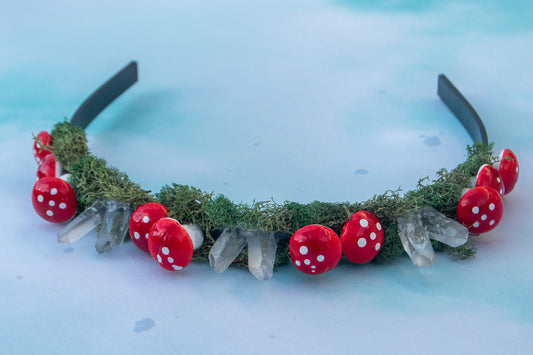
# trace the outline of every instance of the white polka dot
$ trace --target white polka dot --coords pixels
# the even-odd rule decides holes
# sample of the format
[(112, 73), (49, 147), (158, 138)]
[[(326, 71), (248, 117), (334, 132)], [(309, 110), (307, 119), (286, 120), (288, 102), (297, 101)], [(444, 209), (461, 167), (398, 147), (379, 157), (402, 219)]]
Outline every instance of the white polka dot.
[(53, 207), (54, 205), (55, 207), (55, 201), (51, 200), (49, 202), (49, 206)]
[(479, 208), (480, 207), (476, 206), (472, 208), (472, 213), (474, 214), (478, 214), (479, 212)]
[(364, 247), (366, 246), (367, 242), (365, 238), (360, 238), (357, 243), (359, 247), (363, 248)]
[(301, 246), (299, 250), (300, 254), (305, 255), (308, 253), (308, 248), (305, 246)]
[(477, 228), (477, 226), (478, 228), (480, 224), (479, 221), (476, 221), (473, 225), (473, 227)]
[(142, 220), (144, 223), (149, 223), (150, 220), (148, 216), (144, 216)]
[(485, 221), (487, 219), (487, 215), (482, 215), (481, 218), (481, 220)]
[(160, 255), (158, 253), (157, 256), (157, 261), (160, 263), (162, 263), (162, 259)]
[(515, 170), (517, 174), (519, 171), (519, 167), (517, 166)]
[(145, 235), (145, 239), (149, 239), (149, 233), (146, 233)]
[(381, 247), (381, 245), (378, 241), (378, 243), (376, 243), (375, 248), (376, 251), (379, 251)]
[(175, 270), (182, 270), (183, 268), (182, 266), (174, 265), (172, 265), (172, 268)]
[(138, 240), (140, 238), (140, 234), (138, 232), (134, 232), (134, 238)]
[(315, 273), (316, 271), (317, 270), (312, 270), (312, 273)]
[(372, 232), (370, 235), (371, 240), (375, 240), (377, 236), (376, 237), (376, 233)]
[(319, 262), (323, 262), (325, 258), (324, 255), (318, 255), (317, 257), (317, 261)]
[(500, 177), (497, 177), (497, 182), (500, 183), (501, 181)]
[(360, 222), (361, 227), (365, 228), (368, 227), (368, 221), (365, 219), (361, 219)]
[(59, 206), (60, 209), (66, 209), (67, 206), (66, 203), (60, 203)]
[(316, 266), (315, 265), (311, 265), (312, 270), (313, 269), (316, 269)]
[(42, 195), (38, 195), (37, 199), (39, 202), (43, 202), (44, 201), (44, 197)]
[(500, 192), (500, 195), (503, 195), (503, 191), (501, 188), (499, 192)]
[(50, 192), (52, 196), (53, 195), (55, 195), (59, 192), (58, 191), (56, 188), (52, 188)]
[(168, 255), (169, 253), (169, 249), (167, 247), (163, 247), (161, 250), (164, 255)]
[(492, 202), (489, 206), (489, 210), (493, 211), (495, 208), (495, 204), (493, 203)]
[(50, 210), (48, 210), (47, 209), (46, 214), (51, 217), (52, 215), (53, 217), (53, 212)]
[(491, 220), (489, 223), (490, 226), (491, 224), (491, 226), (495, 224), (495, 220)]
[(171, 257), (169, 257), (167, 258), (168, 262), (172, 264), (174, 261), (175, 260)]
[(301, 262), (298, 260), (296, 260), (295, 263), (297, 266), (301, 266)]
[(304, 262), (304, 264), (309, 265), (311, 264), (311, 261), (309, 259), (305, 259)]
[(378, 230), (381, 230), (382, 228), (381, 224), (379, 222), (375, 224), (377, 225), (376, 226)]

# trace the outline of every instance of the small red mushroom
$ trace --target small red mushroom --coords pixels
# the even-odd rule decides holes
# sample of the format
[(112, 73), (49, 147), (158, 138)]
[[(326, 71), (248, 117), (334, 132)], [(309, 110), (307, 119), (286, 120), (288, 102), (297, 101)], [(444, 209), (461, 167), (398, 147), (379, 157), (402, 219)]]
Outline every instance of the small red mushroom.
[(63, 175), (64, 171), (60, 162), (56, 160), (54, 154), (47, 154), (41, 162), (38, 168), (37, 173), (37, 180), (47, 176), (54, 177), (59, 177)]
[(41, 163), (47, 154), (48, 155), (52, 153), (48, 148), (52, 146), (52, 137), (49, 133), (45, 131), (41, 131), (35, 138), (33, 146), (33, 152), (35, 159), (37, 163)]
[(344, 226), (341, 235), (342, 252), (347, 259), (354, 263), (361, 264), (368, 263), (378, 255), (383, 245), (384, 237), (384, 232), (381, 224), (378, 218), (372, 213), (365, 211), (354, 213)]
[(167, 217), (169, 210), (161, 204), (152, 202), (139, 206), (133, 213), (130, 218), (129, 227), (129, 233), (134, 244), (143, 251), (149, 253), (148, 242), (150, 229), (153, 225), (155, 223), (162, 218)]
[(166, 217), (158, 220), (151, 228), (149, 234), (148, 246), (150, 253), (154, 259), (158, 261), (159, 265), (163, 268), (171, 271), (184, 269), (189, 264), (192, 259), (193, 251), (193, 244), (189, 235), (185, 229), (174, 219)]
[(505, 188), (503, 180), (500, 175), (497, 169), (487, 164), (482, 165), (477, 174), (475, 186), (486, 186), (491, 187), (497, 191), (498, 191), (501, 196), (503, 196), (505, 192)]
[(501, 196), (497, 191), (490, 187), (484, 186), (479, 186), (467, 191), (462, 197), (459, 202), (457, 210), (457, 217), (458, 221), (467, 227), (470, 233), (476, 234), (488, 232), (497, 226), (503, 215), (503, 200)]
[(73, 189), (68, 183), (60, 178), (54, 177), (44, 177), (36, 182), (33, 188), (32, 195), (32, 203), (35, 210), (43, 219), (53, 223), (59, 223), (67, 221), (75, 215), (77, 207), (77, 200)]
[(290, 258), (298, 270), (307, 274), (319, 274), (324, 273), (334, 268), (340, 260), (342, 255), (342, 248), (338, 235), (331, 229), (321, 225), (308, 225), (296, 231), (292, 236), (289, 243)]
[(500, 161), (493, 165), (499, 172), (503, 180), (505, 188), (504, 194), (510, 193), (513, 189), (518, 179), (519, 175), (519, 166), (518, 161), (514, 153), (509, 149), (504, 149), (500, 154)]

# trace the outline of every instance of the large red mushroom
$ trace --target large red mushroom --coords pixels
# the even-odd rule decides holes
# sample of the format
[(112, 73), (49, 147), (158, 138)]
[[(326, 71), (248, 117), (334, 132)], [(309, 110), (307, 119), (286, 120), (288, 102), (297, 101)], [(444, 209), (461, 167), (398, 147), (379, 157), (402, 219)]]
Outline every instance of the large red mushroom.
[(457, 217), (458, 221), (467, 227), (470, 233), (477, 234), (488, 232), (497, 226), (503, 215), (503, 201), (501, 195), (497, 191), (490, 187), (484, 186), (478, 186), (466, 192), (460, 200), (457, 209)]
[(74, 190), (72, 188), (66, 181), (56, 177), (44, 177), (36, 182), (33, 188), (32, 195), (32, 203), (35, 210), (39, 216), (48, 221), (54, 223), (59, 223), (68, 221), (75, 215), (77, 208), (77, 202)]
[(148, 243), (150, 228), (158, 221), (162, 218), (167, 217), (169, 211), (166, 207), (159, 203), (151, 202), (140, 206), (134, 211), (130, 218), (129, 227), (129, 233), (134, 244), (142, 251), (149, 253)]
[(296, 231), (292, 236), (289, 243), (290, 258), (298, 270), (307, 274), (319, 274), (324, 273), (334, 268), (340, 260), (342, 255), (342, 247), (338, 235), (331, 229), (321, 225), (308, 225)]
[(148, 242), (149, 251), (152, 256), (159, 264), (163, 268), (167, 270), (174, 271), (183, 269), (191, 262), (193, 253), (193, 243), (187, 231), (174, 219), (166, 217), (160, 219), (151, 227)]
[(349, 221), (345, 222), (341, 235), (342, 252), (348, 260), (354, 263), (361, 264), (368, 263), (378, 255), (383, 245), (384, 237), (384, 232), (381, 224), (378, 218), (372, 213), (365, 211), (360, 211), (352, 215)]

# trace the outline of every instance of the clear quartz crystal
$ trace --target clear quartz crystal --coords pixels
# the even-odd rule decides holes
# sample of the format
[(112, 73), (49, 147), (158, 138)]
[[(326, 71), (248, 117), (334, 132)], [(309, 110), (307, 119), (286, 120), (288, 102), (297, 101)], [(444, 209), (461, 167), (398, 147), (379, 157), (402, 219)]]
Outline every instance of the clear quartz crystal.
[(419, 215), (424, 227), (429, 234), (429, 238), (439, 241), (452, 247), (457, 247), (466, 243), (468, 239), (468, 229), (456, 221), (445, 216), (445, 215), (430, 207), (423, 207), (418, 210), (418, 215)]
[(247, 241), (244, 231), (241, 227), (236, 227), (234, 228), (225, 228), (210, 250), (209, 255), (209, 261), (212, 268), (218, 273), (224, 272), (240, 253), (246, 245)]
[(82, 213), (71, 221), (58, 235), (58, 242), (63, 243), (71, 243), (78, 240), (101, 224), (105, 211), (105, 205), (103, 201), (98, 200)]
[(129, 203), (123, 203), (112, 200), (105, 201), (106, 210), (102, 219), (102, 223), (97, 235), (97, 241), (95, 247), (98, 253), (103, 253), (121, 244), (125, 237), (128, 230), (129, 221), (131, 213), (131, 207)]
[(245, 233), (247, 238), (248, 246), (248, 267), (250, 272), (258, 279), (262, 281), (267, 280), (272, 277), (274, 264), (276, 256), (277, 243), (274, 234), (258, 230), (259, 231), (250, 231)]
[(436, 256), (431, 244), (427, 230), (424, 227), (418, 213), (415, 213), (406, 218), (402, 217), (398, 218), (399, 235), (404, 249), (415, 265), (420, 267), (433, 265), (436, 260)]

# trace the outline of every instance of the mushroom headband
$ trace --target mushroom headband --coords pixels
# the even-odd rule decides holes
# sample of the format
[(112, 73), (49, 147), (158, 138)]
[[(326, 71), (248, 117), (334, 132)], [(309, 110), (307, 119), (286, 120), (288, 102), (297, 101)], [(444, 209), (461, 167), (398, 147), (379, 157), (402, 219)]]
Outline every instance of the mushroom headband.
[(488, 232), (497, 226), (503, 215), (503, 196), (511, 192), (517, 182), (519, 170), (518, 162), (512, 151), (504, 148), (499, 157), (493, 155), (483, 123), (471, 105), (443, 74), (438, 77), (438, 94), (472, 137), (474, 144), (467, 147), (468, 159), (450, 171), (441, 169), (434, 180), (421, 179), (416, 189), (404, 193), (389, 191), (363, 202), (328, 203), (316, 201), (309, 203), (262, 201), (250, 204), (234, 203), (225, 196), (174, 183), (164, 186), (158, 193), (152, 194), (130, 180), (127, 175), (89, 152), (85, 129), (100, 112), (137, 81), (137, 63), (131, 62), (92, 94), (79, 108), (70, 121), (58, 122), (50, 133), (43, 131), (34, 137), (34, 155), (38, 163), (37, 179), (32, 192), (32, 203), (38, 215), (52, 223), (68, 223), (58, 234), (59, 243), (73, 243), (96, 228), (97, 232), (96, 251), (102, 253), (120, 245), (128, 238), (142, 251), (152, 256), (162, 268), (172, 271), (184, 269), (192, 260), (208, 261), (215, 271), (221, 273), (231, 265), (246, 266), (255, 277), (261, 280), (270, 279), (275, 267), (291, 261), (297, 269), (307, 274), (319, 274), (332, 270), (340, 261), (361, 264), (370, 262), (383, 263), (391, 262), (405, 252), (416, 266), (430, 266), (436, 262), (436, 253), (445, 251), (459, 258), (474, 257), (476, 249), (469, 236)]

